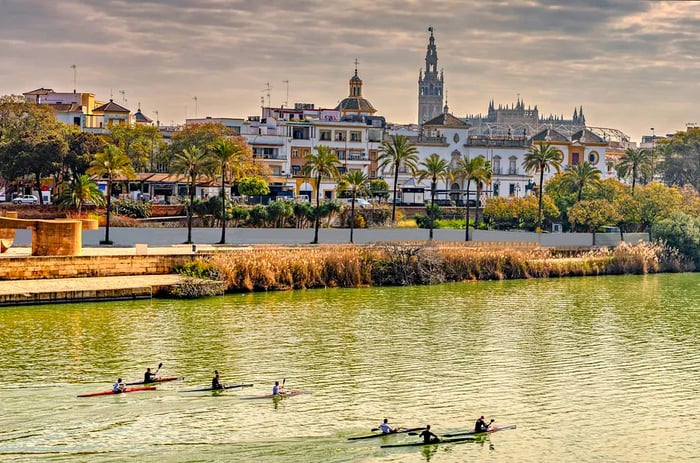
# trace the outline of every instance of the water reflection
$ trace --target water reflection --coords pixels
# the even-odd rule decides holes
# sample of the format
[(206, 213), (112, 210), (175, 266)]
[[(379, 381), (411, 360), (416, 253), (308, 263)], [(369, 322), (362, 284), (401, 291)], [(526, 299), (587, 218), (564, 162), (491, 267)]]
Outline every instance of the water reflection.
[[(233, 455), (240, 461), (273, 462), (457, 462), (480, 459), (526, 462), (689, 460), (700, 452), (700, 424), (693, 417), (700, 404), (700, 276), (696, 274), (453, 284), (436, 287), (306, 291), (236, 295), (197, 301), (145, 301), (3, 309), (0, 313), (0, 389), (5, 413), (0, 417), (0, 459), (29, 462), (58, 451), (64, 461), (81, 461), (87, 453), (93, 461), (164, 461), (221, 460)], [(443, 432), (471, 427), (472, 417), (484, 413), (520, 427), (468, 445), (452, 444), (384, 451), (377, 441), (346, 442), (347, 437), (365, 432), (382, 418), (412, 427), (428, 421)], [(161, 363), (166, 376), (186, 376), (185, 382), (162, 383), (156, 392), (82, 400), (76, 394), (109, 388), (115, 377), (141, 379), (144, 366)], [(220, 394), (186, 394), (180, 391), (210, 383), (213, 367), (226, 372), (226, 380), (257, 385)], [(241, 400), (245, 396), (265, 394), (279, 377), (314, 393), (285, 399)], [(684, 425), (670, 429), (658, 428), (659, 409)], [(593, 431), (615, 416), (615, 431), (602, 439)], [(406, 442), (417, 437), (393, 436), (391, 442)]]

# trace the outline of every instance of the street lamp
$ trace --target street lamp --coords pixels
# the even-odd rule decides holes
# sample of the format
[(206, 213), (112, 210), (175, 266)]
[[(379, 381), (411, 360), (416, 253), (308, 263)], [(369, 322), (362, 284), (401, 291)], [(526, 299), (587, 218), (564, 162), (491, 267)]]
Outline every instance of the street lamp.
[(651, 179), (653, 182), (654, 174), (654, 165), (655, 145), (655, 140), (654, 127), (650, 128), (650, 129), (652, 133), (652, 140), (651, 161)]

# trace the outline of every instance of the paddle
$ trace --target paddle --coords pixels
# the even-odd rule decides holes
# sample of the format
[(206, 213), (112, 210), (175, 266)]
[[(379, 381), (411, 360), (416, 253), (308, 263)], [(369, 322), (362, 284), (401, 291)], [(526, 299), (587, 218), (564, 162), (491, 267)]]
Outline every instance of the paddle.
[(154, 374), (155, 377), (163, 365), (162, 361), (161, 363), (159, 363), (158, 367)]

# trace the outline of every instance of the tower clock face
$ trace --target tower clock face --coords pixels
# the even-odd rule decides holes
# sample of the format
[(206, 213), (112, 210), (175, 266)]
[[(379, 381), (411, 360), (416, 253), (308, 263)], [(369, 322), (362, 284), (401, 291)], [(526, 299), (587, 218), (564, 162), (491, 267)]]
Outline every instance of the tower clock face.
[(456, 132), (453, 137), (454, 142), (457, 143), (459, 142), (460, 138), (458, 134)]

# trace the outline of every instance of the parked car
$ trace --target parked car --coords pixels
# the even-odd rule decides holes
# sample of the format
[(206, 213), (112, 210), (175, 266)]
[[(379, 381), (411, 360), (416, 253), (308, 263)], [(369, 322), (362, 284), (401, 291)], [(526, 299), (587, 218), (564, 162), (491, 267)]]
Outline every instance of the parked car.
[(38, 202), (38, 198), (34, 195), (19, 195), (13, 199), (13, 203), (16, 204), (37, 204)]
[[(372, 204), (367, 200), (363, 198), (356, 198), (355, 201), (355, 207), (364, 208), (368, 208), (372, 206)], [(351, 206), (352, 202), (352, 198), (340, 198), (340, 201), (344, 204), (348, 206)]]

